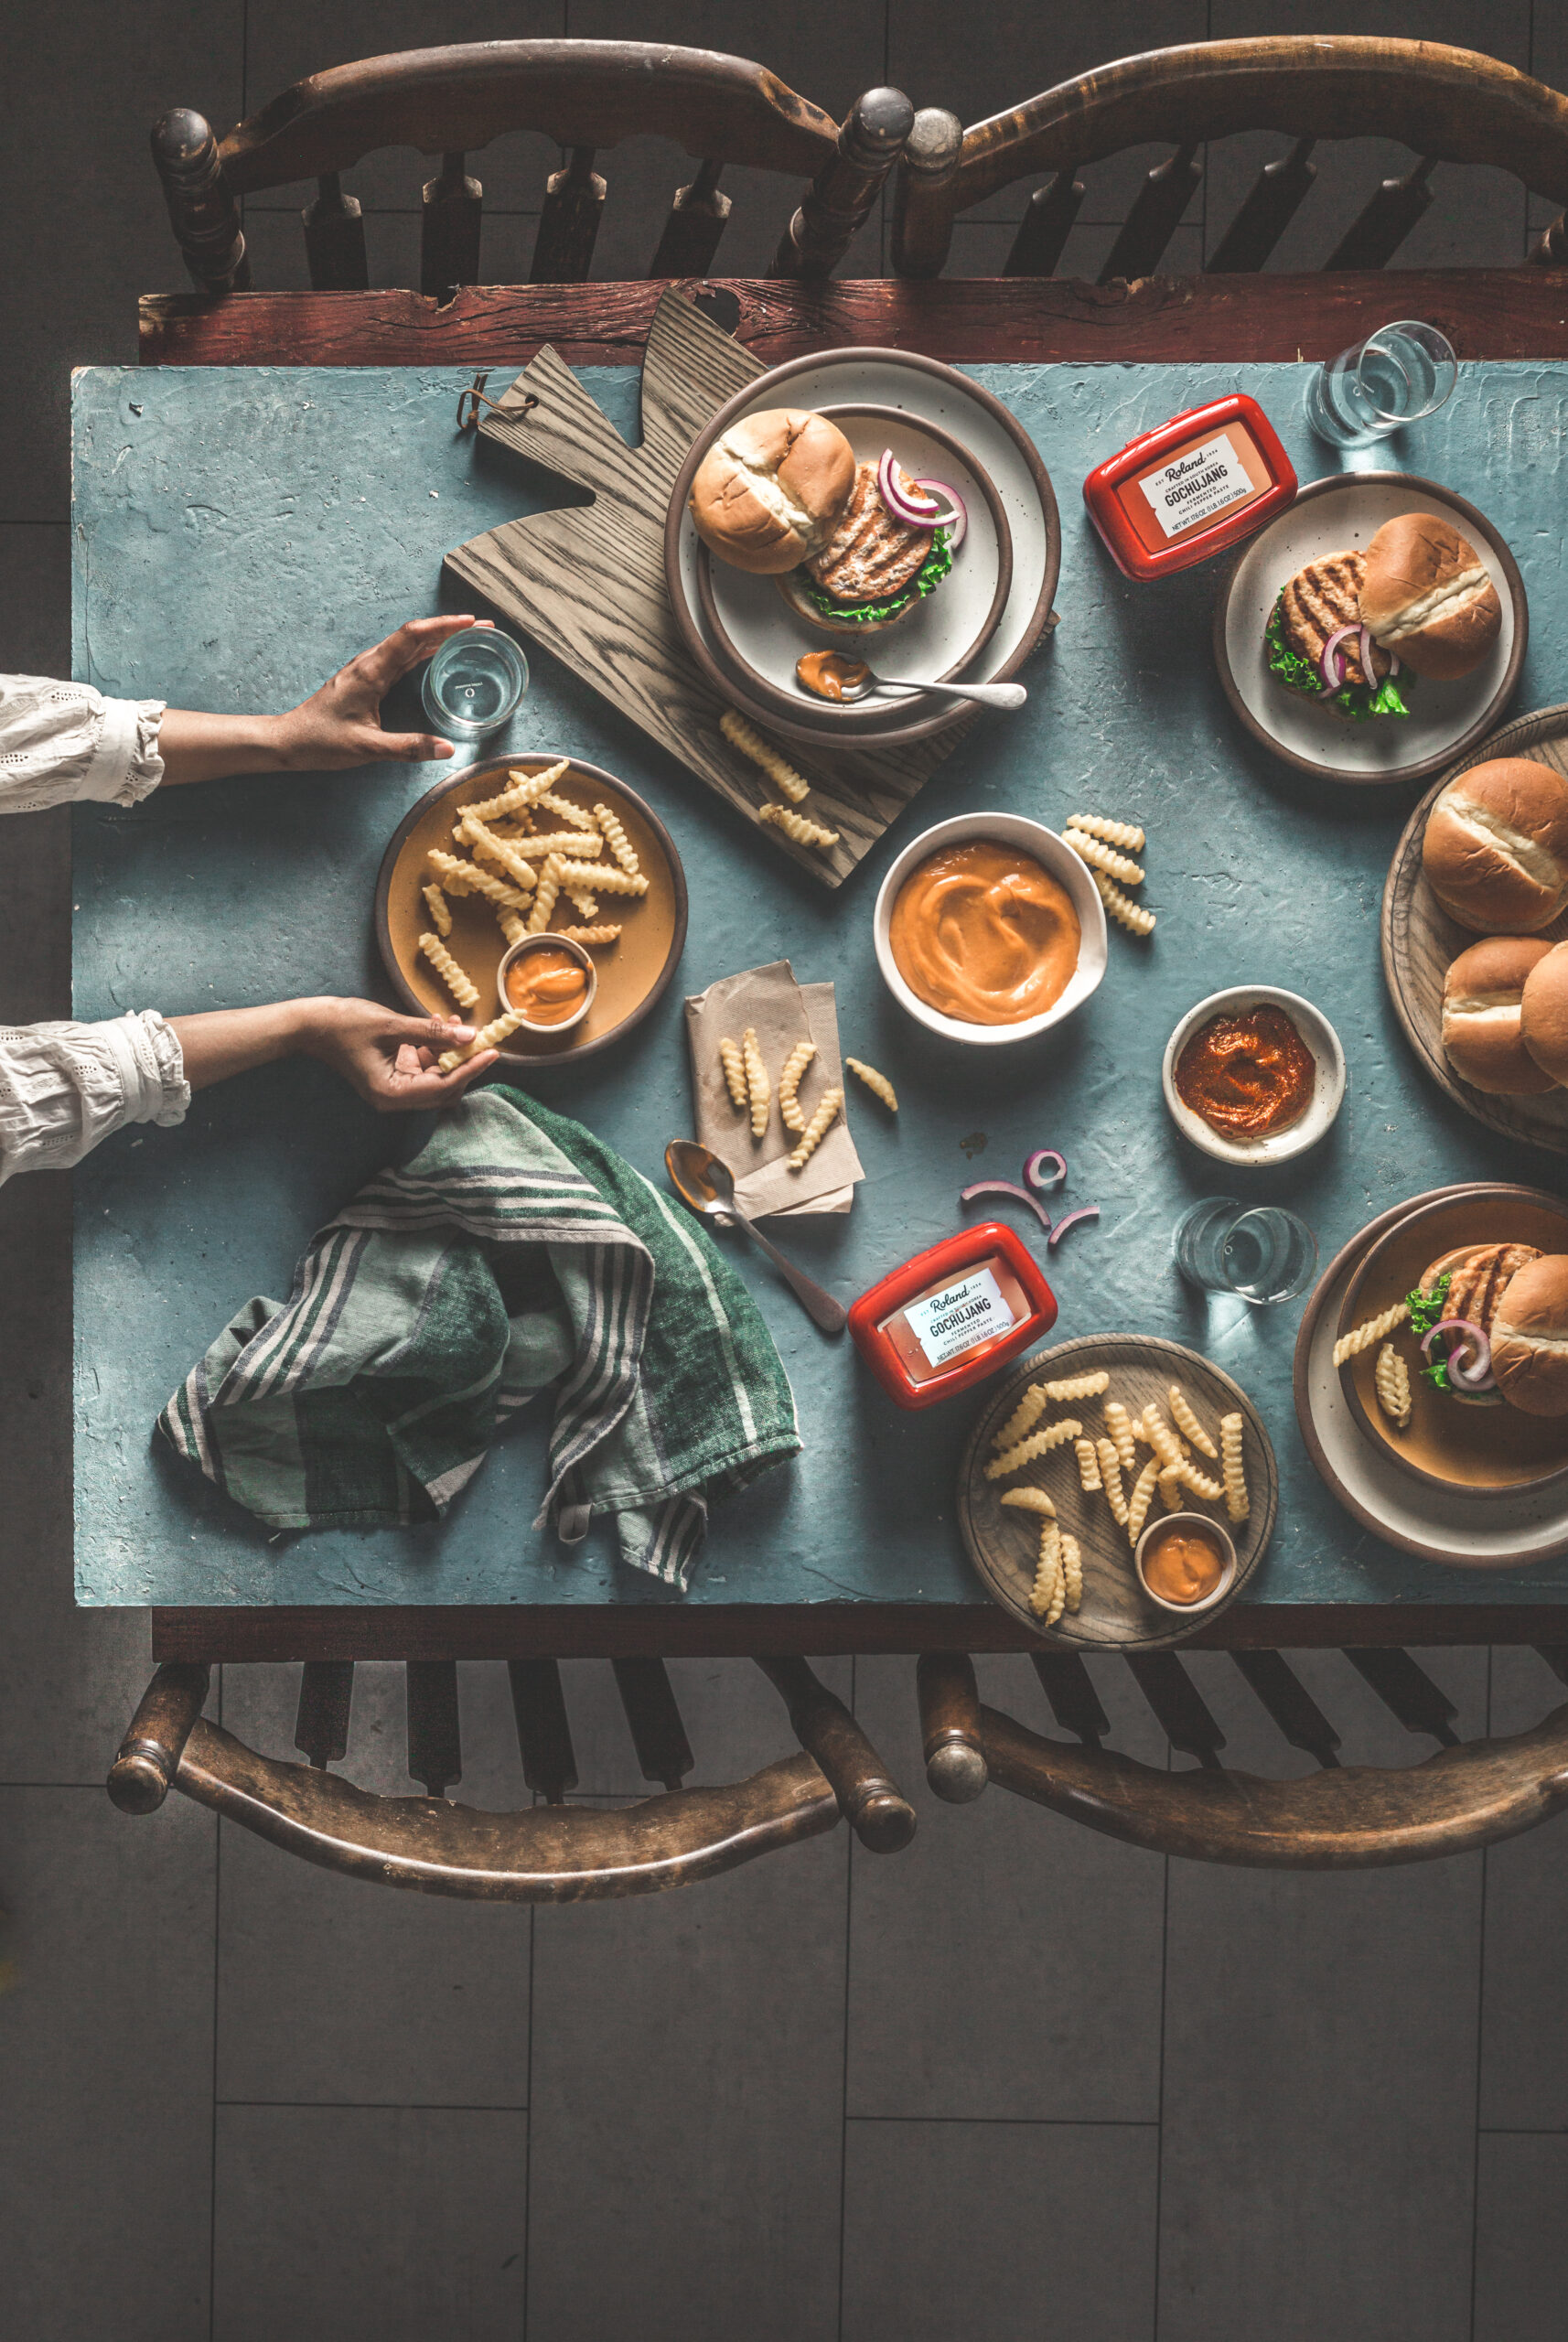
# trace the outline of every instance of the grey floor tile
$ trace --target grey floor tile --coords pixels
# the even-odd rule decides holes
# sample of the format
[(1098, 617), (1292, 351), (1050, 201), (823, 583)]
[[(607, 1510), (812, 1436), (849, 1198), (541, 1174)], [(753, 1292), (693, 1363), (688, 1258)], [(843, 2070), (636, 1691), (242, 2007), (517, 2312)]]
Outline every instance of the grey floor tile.
[(521, 2328), (526, 2231), (527, 2119), (521, 2111), (225, 2106), (217, 2111), (213, 2342), (278, 2342), (284, 2337), (375, 2337), (377, 2342), (513, 2342)]
[(847, 1834), (843, 1829), (704, 1885), (647, 1899), (536, 1913), (529, 2342), (579, 2342), (579, 2337), (636, 2333), (639, 2342), (688, 2342), (694, 2332), (765, 2342), (824, 2342), (836, 2332), (842, 2133)]
[[(5, 671), (67, 677), (70, 671), (70, 548), (69, 525), (62, 518), (59, 522), (0, 524), (0, 667)], [(28, 823), (27, 817), (13, 817), (6, 829), (7, 864), (12, 858)]]
[(5, 2330), (19, 2342), (78, 2342), (82, 2336), (114, 2336), (117, 2342), (156, 2342), (207, 2334), (210, 2185), (214, 1821), (179, 1797), (156, 1816), (134, 1821), (115, 1812), (100, 1789), (0, 1791), (0, 1907), (9, 1912), (5, 1947), (16, 1964), (16, 1987), (0, 2000), (4, 2119), (0, 2123), (0, 2241)]
[(1568, 2228), (1562, 2214), (1568, 2197), (1568, 2136), (1482, 2135), (1478, 2155), (1475, 2304), (1472, 2342), (1559, 2342), (1563, 2330), (1563, 2302), (1568, 2291)]
[(219, 117), (239, 112), (243, 0), (146, 0), (132, 11), (63, 6), (37, 12), (6, 51), (6, 100), (14, 124), (39, 124), (55, 117), (62, 91), (70, 91), (70, 167), (65, 175), (40, 167), (39, 137), (20, 133), (6, 139), (0, 177), (7, 230), (0, 252), (0, 297), (13, 324), (0, 356), (0, 407), (8, 424), (0, 455), (0, 519), (60, 522), (67, 515), (69, 381), (73, 365), (135, 361), (137, 295), (185, 282), (146, 144), (152, 123), (172, 104), (193, 104)]
[[(667, 1671), (694, 1761), (685, 1785), (694, 1787), (736, 1781), (798, 1750), (781, 1697), (749, 1659), (671, 1660)], [(561, 1671), (581, 1795), (641, 1798), (656, 1792), (640, 1774), (627, 1720), (607, 1660), (563, 1661)], [(850, 1660), (829, 1659), (811, 1662), (820, 1681), (847, 1703), (853, 1689)]]
[[(950, 276), (1001, 276), (1014, 240), (1024, 200), (1021, 196), (1011, 220), (993, 222), (972, 218), (956, 221), (945, 274)], [(1062, 279), (1096, 280), (1114, 245), (1118, 231), (1115, 223), (1080, 224), (1069, 233), (1056, 275)], [(1160, 263), (1160, 273), (1170, 275), (1196, 274), (1202, 266), (1202, 230), (1196, 224), (1177, 226)]]
[[(1484, 2128), (1568, 2129), (1568, 2016), (1562, 2001), (1560, 1949), (1568, 1922), (1568, 1831), (1559, 1818), (1525, 1835), (1487, 1849), (1485, 1960), (1481, 2042), (1480, 2122)], [(1498, 1648), (1493, 1653), (1493, 1731), (1507, 1735), (1526, 1729), (1568, 1699), (1568, 1691), (1531, 1650)]]
[[(924, 1788), (912, 1660), (858, 1660), (856, 1714), (919, 1807), (919, 1834), (894, 1862), (854, 1853), (846, 2107), (852, 2115), (1096, 2122), (1152, 2121), (1158, 2116), (1165, 1864), (1159, 1857), (1119, 1843), (993, 1787), (964, 1807), (945, 1806)], [(1057, 1732), (1026, 1660), (982, 1661), (982, 1698), (1036, 1729)], [(1115, 1718), (1114, 1745), (1163, 1766), (1165, 1756), (1123, 1668), (1101, 1668), (1102, 1698)]]
[(983, 2336), (983, 2342), (1033, 2342), (1045, 2334), (1073, 2336), (1077, 2342), (1144, 2342), (1153, 2335), (1158, 2133), (1153, 2127), (981, 2122), (852, 2122), (846, 2128), (843, 2342), (947, 2342), (954, 2335)]
[[(268, 209), (247, 205), (245, 229), (254, 283), (259, 288), (278, 291), (306, 290), (309, 279), (299, 207)], [(398, 286), (417, 290), (421, 283), (420, 223), (417, 210), (367, 210), (364, 217), (368, 275), (372, 287)], [(481, 240), (481, 275), (488, 284), (527, 284), (537, 226), (535, 215), (487, 209)]]

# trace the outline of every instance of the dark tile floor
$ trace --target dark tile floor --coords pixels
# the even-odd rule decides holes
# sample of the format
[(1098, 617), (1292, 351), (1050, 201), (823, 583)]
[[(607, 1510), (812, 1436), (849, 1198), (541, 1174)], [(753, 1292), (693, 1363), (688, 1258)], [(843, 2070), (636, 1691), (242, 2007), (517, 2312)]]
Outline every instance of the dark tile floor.
[[(1568, 2018), (1559, 1980), (1568, 1890), (1560, 1825), (1473, 1859), (1365, 1877), (1287, 1879), (1165, 1865), (994, 1793), (960, 1812), (920, 1799), (921, 1833), (905, 1858), (879, 1863), (835, 1836), (671, 1899), (532, 1915), (400, 1896), (325, 1876), (178, 1802), (141, 1824), (109, 1809), (101, 1778), (147, 1670), (145, 1619), (70, 1608), (65, 1182), (40, 1176), (0, 1193), (5, 1632), (0, 1699), (0, 1886), (17, 1981), (0, 2004), (0, 2297), (16, 2342), (258, 2342), (665, 2337), (862, 2342), (1069, 2334), (1089, 2342), (1559, 2342), (1568, 2268)], [(1006, 0), (971, 21), (929, 0), (144, 0), (132, 11), (69, 1), (9, 19), (3, 285), (12, 326), (0, 356), (0, 664), (65, 672), (69, 661), (68, 368), (134, 358), (134, 294), (179, 282), (145, 144), (162, 106), (191, 102), (224, 124), (298, 75), (342, 58), (444, 39), (555, 32), (688, 40), (755, 54), (831, 109), (882, 77), (972, 119), (1140, 44), (1332, 25), (1459, 42), (1568, 81), (1564, 13), (1541, 0), (1185, 0), (1074, 11)], [(68, 1004), (69, 836), (55, 815), (7, 823), (0, 865), (0, 1004), (9, 1019), (62, 1015)], [(675, 1671), (704, 1778), (733, 1778), (781, 1749), (778, 1703), (748, 1670), (692, 1663)], [(1509, 260), (1522, 252), (1527, 206), (1510, 178), (1443, 171), (1412, 260)], [(1550, 1704), (1553, 1681), (1530, 1653), (1432, 1655), (1467, 1731), (1519, 1729)], [(639, 274), (681, 158), (648, 141), (613, 158), (598, 274)], [(546, 153), (525, 140), (485, 157), (491, 275), (524, 274)], [(606, 1669), (567, 1671), (585, 1795), (612, 1800), (639, 1790)], [(906, 1785), (920, 1780), (908, 1662), (828, 1666)], [(465, 1670), (466, 1797), (502, 1804), (520, 1794), (499, 1671)], [(1398, 152), (1368, 143), (1332, 159), (1280, 260), (1310, 266)], [(360, 174), (378, 274), (409, 281), (421, 165), (404, 152)], [(1402, 1761), (1410, 1748), (1341, 1658), (1323, 1654), (1303, 1670), (1363, 1761)], [(400, 1678), (360, 1671), (353, 1771), (371, 1787), (403, 1790)], [(1217, 148), (1170, 260), (1197, 266), (1271, 141)], [(279, 1669), (229, 1675), (221, 1713), (246, 1738), (288, 1747), (295, 1684)], [(1149, 157), (1099, 166), (1066, 265), (1097, 269)], [(1240, 1761), (1278, 1766), (1254, 1702), (1228, 1660), (1193, 1663)], [(778, 189), (741, 173), (725, 267), (762, 266), (778, 231)], [(304, 282), (293, 199), (250, 212), (260, 282)], [(954, 271), (994, 271), (1011, 238), (1017, 198), (981, 207), (955, 236)], [(1123, 1670), (1100, 1671), (1119, 1745), (1158, 1763), (1167, 1752)], [(1039, 1724), (1040, 1696), (1022, 1661), (992, 1664), (989, 1695)], [(45, 124), (70, 121), (69, 166), (44, 167)], [(850, 270), (880, 266), (878, 221)]]

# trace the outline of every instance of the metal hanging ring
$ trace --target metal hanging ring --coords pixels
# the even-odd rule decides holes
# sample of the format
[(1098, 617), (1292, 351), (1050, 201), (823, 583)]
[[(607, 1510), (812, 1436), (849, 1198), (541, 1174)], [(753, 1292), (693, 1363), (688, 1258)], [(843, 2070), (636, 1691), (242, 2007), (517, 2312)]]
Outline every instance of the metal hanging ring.
[(477, 373), (471, 385), (459, 395), (456, 411), (456, 426), (459, 432), (476, 427), (481, 407), (513, 421), (520, 413), (525, 414), (538, 406), (540, 402), (536, 394), (526, 393), (519, 408), (509, 409), (483, 394), (489, 375), (488, 370)]

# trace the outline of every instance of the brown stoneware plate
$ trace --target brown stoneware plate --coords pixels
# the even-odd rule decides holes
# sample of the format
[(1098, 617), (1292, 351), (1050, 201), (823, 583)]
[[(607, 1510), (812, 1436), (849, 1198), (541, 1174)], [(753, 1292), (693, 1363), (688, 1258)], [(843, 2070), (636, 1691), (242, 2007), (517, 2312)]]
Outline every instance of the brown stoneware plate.
[[(1382, 1414), (1373, 1385), (1380, 1341), (1337, 1370), (1354, 1421), (1362, 1436), (1433, 1489), (1464, 1488), (1478, 1495), (1535, 1493), (1568, 1477), (1568, 1417), (1534, 1417), (1495, 1399), (1489, 1403), (1464, 1402), (1437, 1391), (1422, 1378), (1419, 1340), (1404, 1327), (1390, 1337), (1410, 1376), (1412, 1403), (1411, 1423), (1401, 1432)], [(1433, 1261), (1461, 1245), (1512, 1241), (1533, 1245), (1542, 1252), (1568, 1252), (1568, 1201), (1527, 1187), (1474, 1186), (1455, 1196), (1418, 1200), (1368, 1244), (1345, 1284), (1337, 1315), (1336, 1338), (1403, 1298)]]
[[(1477, 939), (1443, 909), (1424, 878), (1421, 856), (1426, 823), (1437, 797), (1451, 780), (1482, 762), (1512, 756), (1542, 763), (1568, 779), (1568, 705), (1557, 705), (1520, 717), (1492, 735), (1444, 771), (1412, 813), (1391, 862), (1381, 906), (1381, 953), (1385, 982), (1403, 1031), (1425, 1072), (1455, 1102), (1484, 1125), (1560, 1154), (1568, 1153), (1568, 1089), (1534, 1096), (1496, 1096), (1475, 1090), (1455, 1072), (1442, 1046), (1443, 984), (1452, 961)], [(1539, 932), (1543, 940), (1554, 942), (1568, 939), (1568, 911)]]
[[(966, 1446), (958, 1475), (958, 1521), (971, 1560), (993, 1599), (1052, 1647), (1148, 1650), (1169, 1647), (1203, 1629), (1243, 1591), (1264, 1554), (1278, 1509), (1278, 1473), (1273, 1447), (1257, 1409), (1232, 1379), (1203, 1356), (1163, 1338), (1114, 1334), (1080, 1337), (1033, 1356), (993, 1386)], [(1134, 1417), (1154, 1398), (1170, 1423), (1169, 1386), (1179, 1384), (1218, 1448), (1219, 1417), (1238, 1411), (1245, 1419), (1243, 1461), (1251, 1508), (1245, 1522), (1230, 1523), (1225, 1507), (1184, 1494), (1183, 1509), (1211, 1515), (1231, 1535), (1237, 1549), (1237, 1571), (1226, 1598), (1185, 1620), (1149, 1600), (1139, 1581), (1127, 1530), (1115, 1522), (1103, 1493), (1084, 1493), (1071, 1442), (1006, 1479), (988, 1480), (983, 1468), (994, 1454), (993, 1438), (1031, 1383), (1103, 1370), (1112, 1377), (1105, 1397), (1052, 1405), (1041, 1423), (1075, 1415), (1089, 1437), (1105, 1436), (1105, 1400), (1119, 1397)], [(1082, 1605), (1047, 1633), (1028, 1607), (1038, 1549), (1038, 1516), (1000, 1503), (1004, 1489), (1026, 1484), (1043, 1488), (1054, 1501), (1060, 1527), (1079, 1540), (1083, 1573)], [(1219, 1466), (1199, 1455), (1193, 1457), (1200, 1469), (1218, 1479)], [(1149, 1520), (1161, 1515), (1157, 1494)], [(1122, 1476), (1129, 1497), (1133, 1475)]]
[[(574, 759), (555, 789), (585, 811), (607, 801), (619, 817), (651, 885), (643, 897), (600, 896), (599, 921), (621, 925), (619, 941), (593, 951), (599, 983), (587, 1017), (569, 1032), (553, 1037), (518, 1031), (502, 1047), (502, 1059), (520, 1066), (580, 1063), (646, 1016), (668, 990), (683, 949), (688, 916), (687, 888), (680, 859), (667, 828), (639, 795), (604, 769)], [(432, 788), (406, 814), (389, 843), (378, 878), (375, 912), (378, 944), (392, 986), (413, 1014), (456, 1015), (456, 1004), (418, 949), (418, 938), (431, 924), (421, 889), (433, 875), (425, 857), (432, 846), (456, 852), (451, 833), (462, 807), (499, 795), (510, 772), (535, 772), (559, 761), (563, 752), (530, 752), (463, 770)], [(483, 1023), (501, 1013), (496, 974), (506, 943), (491, 905), (482, 897), (450, 896), (454, 929), (447, 946), (481, 992), (469, 1021)], [(564, 896), (550, 924), (556, 928), (585, 923)]]

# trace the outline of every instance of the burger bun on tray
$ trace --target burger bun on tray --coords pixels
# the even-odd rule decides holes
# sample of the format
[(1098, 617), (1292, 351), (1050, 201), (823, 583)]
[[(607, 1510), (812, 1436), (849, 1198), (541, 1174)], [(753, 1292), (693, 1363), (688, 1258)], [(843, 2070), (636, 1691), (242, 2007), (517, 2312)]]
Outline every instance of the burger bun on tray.
[(1423, 874), (1442, 907), (1461, 924), (1482, 934), (1529, 934), (1549, 924), (1568, 900), (1568, 788), (1554, 769), (1528, 758), (1504, 757), (1478, 764), (1458, 776), (1438, 795), (1426, 822), (1422, 850)]
[(1505, 1402), (1522, 1412), (1538, 1416), (1568, 1415), (1568, 1254), (1544, 1254), (1518, 1272), (1506, 1287), (1491, 1327), (1491, 1369)]
[(1528, 974), (1521, 997), (1520, 1033), (1525, 1048), (1537, 1065), (1554, 1083), (1568, 1084), (1568, 945), (1557, 944), (1543, 953)]
[(752, 574), (781, 575), (821, 549), (833, 532), (855, 485), (856, 460), (849, 440), (832, 420), (807, 409), (768, 409), (738, 419), (719, 435), (694, 474), (690, 506), (698, 535), (718, 560)]
[[(1471, 946), (1454, 961), (1444, 979), (1441, 1026), (1444, 1049), (1455, 1073), (1472, 1087), (1492, 1096), (1539, 1096), (1557, 1086), (1557, 1078), (1535, 1060), (1527, 1048), (1521, 1034), (1521, 1003), (1526, 982), (1537, 964), (1551, 954), (1552, 947), (1541, 939), (1520, 936), (1490, 937)], [(1563, 1032), (1568, 1046), (1568, 971), (1564, 970)]]
[(1396, 516), (1380, 527), (1368, 544), (1359, 598), (1361, 620), (1382, 649), (1393, 653), (1419, 677), (1449, 682), (1471, 673), (1482, 661), (1500, 633), (1502, 611), (1498, 591), (1474, 547), (1450, 522), (1431, 512), (1413, 511)]

